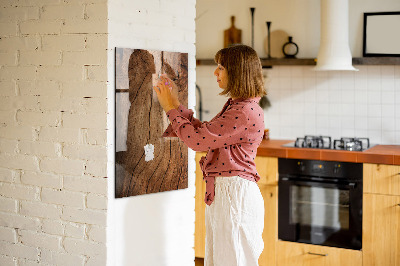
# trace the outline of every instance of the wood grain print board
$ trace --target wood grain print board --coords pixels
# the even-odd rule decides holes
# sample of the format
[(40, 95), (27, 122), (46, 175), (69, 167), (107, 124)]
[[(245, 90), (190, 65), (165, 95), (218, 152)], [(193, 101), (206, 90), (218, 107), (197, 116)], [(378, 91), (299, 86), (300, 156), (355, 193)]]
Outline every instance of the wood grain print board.
[(159, 51), (138, 49), (116, 48), (115, 57), (116, 70), (115, 111), (115, 155), (116, 159), (115, 170), (115, 197), (119, 198), (187, 188), (188, 184), (188, 147), (177, 137), (162, 137), (163, 133), (169, 124), (168, 118), (160, 105), (156, 94), (153, 89), (152, 82), (153, 78), (160, 74), (167, 74), (178, 86), (180, 103), (186, 107), (188, 103), (188, 53)]

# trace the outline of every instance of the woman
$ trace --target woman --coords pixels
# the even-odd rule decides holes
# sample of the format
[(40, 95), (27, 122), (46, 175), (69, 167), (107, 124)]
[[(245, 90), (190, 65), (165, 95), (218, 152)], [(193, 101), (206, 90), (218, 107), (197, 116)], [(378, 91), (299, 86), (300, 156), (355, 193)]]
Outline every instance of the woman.
[(206, 240), (205, 265), (226, 266), (237, 266), (258, 265), (258, 259), (263, 249), (262, 233), (264, 225), (264, 205), (262, 196), (256, 182), (260, 179), (254, 161), (258, 147), (263, 139), (264, 127), (264, 117), (262, 108), (258, 104), (260, 98), (266, 94), (263, 82), (262, 70), (259, 58), (253, 49), (244, 45), (235, 45), (218, 51), (215, 57), (215, 61), (218, 65), (214, 73), (220, 88), (224, 90), (219, 95), (226, 95), (230, 97), (221, 111), (209, 122), (202, 122), (197, 119), (193, 118), (193, 111), (184, 108), (177, 99), (176, 88), (172, 81), (165, 76), (161, 77), (160, 81), (155, 88), (159, 101), (171, 123), (165, 132), (163, 136), (177, 136), (190, 148), (196, 151), (208, 151), (207, 155), (200, 160), (200, 165), (206, 185), (205, 203), (207, 204), (205, 216), (206, 222)]

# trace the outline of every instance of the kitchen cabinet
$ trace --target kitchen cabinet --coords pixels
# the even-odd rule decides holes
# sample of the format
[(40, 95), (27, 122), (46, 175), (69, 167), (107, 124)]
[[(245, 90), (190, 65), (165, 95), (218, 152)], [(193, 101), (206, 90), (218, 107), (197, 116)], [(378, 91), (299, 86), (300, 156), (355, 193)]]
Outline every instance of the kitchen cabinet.
[(363, 164), (363, 184), (364, 193), (373, 193), (389, 195), (400, 195), (400, 166), (395, 165), (373, 164)]
[(278, 186), (259, 185), (264, 201), (264, 207), (265, 211), (264, 220), (264, 228), (263, 233), (264, 249), (259, 259), (259, 266), (265, 266), (276, 265), (276, 254), (277, 232), (277, 212), (278, 196), (277, 198), (278, 190)]
[(277, 266), (316, 266), (362, 266), (362, 252), (355, 250), (337, 248), (322, 246), (299, 243), (283, 241), (278, 241), (277, 246)]
[(363, 266), (377, 265), (400, 266), (400, 196), (373, 194), (365, 193), (363, 199), (364, 208), (363, 217)]
[(204, 258), (205, 254), (205, 208), (204, 197), (206, 190), (205, 182), (203, 180), (203, 174), (199, 166), (199, 162), (202, 156), (206, 156), (206, 152), (197, 152), (195, 156), (196, 166), (196, 176), (195, 185), (196, 189), (195, 196), (195, 257)]
[(264, 208), (265, 212), (264, 217), (264, 228), (263, 233), (264, 249), (259, 259), (259, 266), (276, 265), (276, 252), (277, 232), (278, 194), (278, 159), (272, 157), (256, 156), (255, 161), (257, 171), (261, 177), (258, 183), (260, 190), (264, 200)]
[[(278, 240), (277, 234), (278, 222), (278, 159), (274, 157), (257, 156), (255, 162), (261, 178), (258, 184), (264, 199), (265, 213), (265, 219), (263, 235), (264, 249), (259, 259), (259, 266), (273, 265), (284, 266), (290, 265), (297, 266), (327, 265), (376, 266), (400, 266), (400, 166), (396, 165), (373, 164), (363, 163), (363, 251), (306, 244)], [(205, 209), (204, 199), (205, 185), (202, 179), (202, 173), (198, 165), (200, 158), (207, 154), (199, 152), (196, 156), (196, 212), (195, 253), (196, 257), (204, 257), (205, 235), (204, 213)]]
[[(277, 195), (278, 167), (278, 162), (277, 158), (257, 156), (255, 160), (258, 173), (261, 177), (258, 183), (261, 192), (264, 199), (264, 207), (265, 209), (263, 238), (264, 242), (264, 249), (259, 259), (259, 266), (276, 265), (275, 257), (276, 253), (277, 231), (277, 204), (278, 199)], [(204, 258), (205, 252), (205, 205), (204, 201), (205, 187), (205, 183), (203, 180), (203, 175), (199, 165), (200, 158), (207, 154), (204, 152), (197, 152), (195, 157), (196, 163), (196, 179), (195, 210), (196, 214), (195, 223), (195, 257)]]
[(277, 185), (278, 183), (278, 158), (260, 156), (256, 156), (255, 161), (257, 171), (261, 177), (259, 181), (258, 182), (259, 185)]
[(400, 166), (377, 164), (363, 164), (364, 177), (363, 212), (363, 266), (381, 265), (400, 266)]

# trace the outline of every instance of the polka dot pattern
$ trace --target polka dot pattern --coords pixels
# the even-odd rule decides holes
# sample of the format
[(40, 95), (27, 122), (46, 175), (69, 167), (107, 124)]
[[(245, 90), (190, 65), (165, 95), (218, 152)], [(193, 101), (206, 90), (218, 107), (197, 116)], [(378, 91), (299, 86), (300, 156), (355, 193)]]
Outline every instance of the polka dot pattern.
[(206, 189), (205, 202), (210, 205), (214, 197), (214, 180), (216, 176), (238, 176), (256, 182), (260, 179), (254, 161), (257, 149), (263, 139), (264, 127), (264, 118), (263, 111), (258, 104), (260, 97), (245, 99), (229, 99), (225, 104), (221, 112), (208, 122), (203, 122), (193, 117), (193, 111), (181, 105), (176, 109), (172, 109), (166, 114), (171, 123), (165, 131), (162, 137), (178, 137), (190, 148), (196, 151), (208, 151), (207, 156), (203, 157), (200, 162), (200, 166), (203, 173), (203, 178), (206, 182)]

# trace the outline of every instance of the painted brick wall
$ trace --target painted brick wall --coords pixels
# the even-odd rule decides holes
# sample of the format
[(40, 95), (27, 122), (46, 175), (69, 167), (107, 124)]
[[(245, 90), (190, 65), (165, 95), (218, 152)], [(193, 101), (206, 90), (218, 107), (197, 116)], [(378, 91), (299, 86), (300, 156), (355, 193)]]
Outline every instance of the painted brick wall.
[(107, 93), (107, 2), (103, 0), (1, 0), (0, 5), (0, 197), (0, 265), (106, 265), (107, 175), (106, 171), (107, 151), (106, 143)]
[[(164, 192), (119, 199), (114, 199), (114, 149), (115, 145), (114, 130), (109, 130), (108, 141), (109, 162), (108, 175), (110, 179), (109, 187), (108, 232), (108, 265), (183, 266), (194, 265), (194, 220), (195, 170), (194, 151), (189, 149), (188, 160), (189, 189)], [(188, 108), (193, 108), (195, 104), (195, 33), (196, 0), (153, 0), (149, 1), (137, 0), (114, 0), (108, 2), (109, 8), (109, 21), (108, 86), (109, 110), (108, 125), (109, 129), (114, 129), (115, 67), (114, 61), (115, 47), (126, 48), (170, 51), (188, 53), (188, 95)]]

